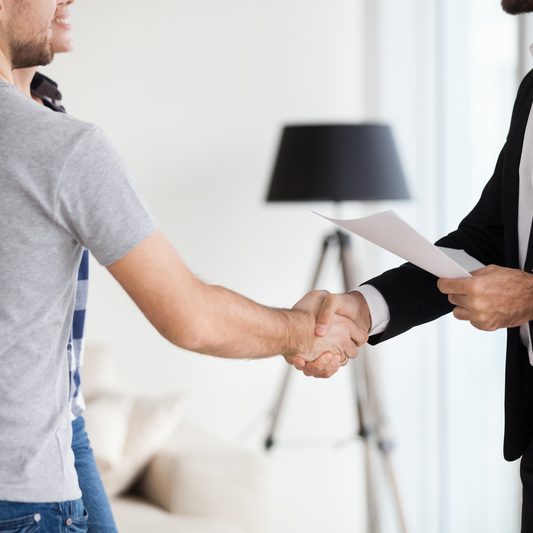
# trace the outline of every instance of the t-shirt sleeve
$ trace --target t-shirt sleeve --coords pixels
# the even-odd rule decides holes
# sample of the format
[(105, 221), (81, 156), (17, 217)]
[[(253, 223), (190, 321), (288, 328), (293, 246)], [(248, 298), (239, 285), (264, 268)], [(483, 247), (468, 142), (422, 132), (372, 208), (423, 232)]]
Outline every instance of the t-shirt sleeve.
[(100, 264), (107, 266), (119, 260), (156, 230), (156, 222), (130, 179), (130, 173), (110, 142), (101, 130), (94, 128), (87, 132), (74, 148), (63, 170), (58, 186), (55, 207), (56, 221), (76, 240), (91, 251)]

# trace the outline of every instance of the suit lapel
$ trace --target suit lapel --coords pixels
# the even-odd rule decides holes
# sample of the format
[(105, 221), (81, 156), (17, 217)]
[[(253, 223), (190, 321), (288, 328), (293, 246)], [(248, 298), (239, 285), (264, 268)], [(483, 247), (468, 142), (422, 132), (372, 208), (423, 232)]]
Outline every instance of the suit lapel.
[[(525, 133), (533, 101), (533, 86), (529, 82), (529, 87), (524, 91), (525, 95), (517, 105), (514, 112), (506, 147), (507, 151), (503, 177), (502, 198), (507, 266), (514, 268), (519, 268), (518, 247), (518, 206), (519, 184), (519, 170)], [(530, 233), (530, 238), (526, 265), (533, 269), (533, 243)]]

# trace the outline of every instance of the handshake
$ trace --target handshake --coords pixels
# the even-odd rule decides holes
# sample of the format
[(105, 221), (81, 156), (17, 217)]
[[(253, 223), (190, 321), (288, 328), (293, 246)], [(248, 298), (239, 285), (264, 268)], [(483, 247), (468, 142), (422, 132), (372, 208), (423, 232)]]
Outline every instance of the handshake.
[(292, 312), (308, 314), (313, 318), (314, 330), (310, 336), (307, 331), (305, 346), (299, 353), (284, 354), (286, 361), (307, 376), (319, 378), (329, 378), (358, 354), (358, 349), (368, 341), (368, 334), (371, 327), (371, 318), (369, 309), (365, 299), (358, 291), (345, 294), (331, 294), (326, 291), (312, 291), (299, 301), (293, 308)]

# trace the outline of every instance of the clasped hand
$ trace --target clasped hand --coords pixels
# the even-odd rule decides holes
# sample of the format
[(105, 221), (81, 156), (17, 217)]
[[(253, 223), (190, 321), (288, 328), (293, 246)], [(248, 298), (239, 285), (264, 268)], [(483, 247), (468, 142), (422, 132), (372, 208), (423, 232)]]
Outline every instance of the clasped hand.
[(365, 299), (360, 293), (336, 294), (331, 294), (326, 291), (312, 291), (298, 302), (292, 309), (307, 312), (316, 317), (315, 330), (310, 338), (310, 346), (304, 353), (284, 357), (288, 363), (308, 376), (320, 378), (329, 378), (358, 354), (358, 349), (367, 342), (370, 325), (370, 314)]

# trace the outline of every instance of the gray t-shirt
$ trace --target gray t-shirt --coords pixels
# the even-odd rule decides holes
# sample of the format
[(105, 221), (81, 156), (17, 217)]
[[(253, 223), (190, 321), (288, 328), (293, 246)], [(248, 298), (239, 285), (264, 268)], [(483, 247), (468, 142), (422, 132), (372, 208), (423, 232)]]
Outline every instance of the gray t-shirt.
[(104, 134), (94, 126), (52, 111), (34, 102), (7, 83), (0, 82), (0, 461), (0, 500), (31, 502), (47, 502), (73, 500), (81, 497), (71, 448), (72, 434), (69, 406), (69, 375), (67, 347), (73, 312), (76, 275), (83, 247), (87, 247), (101, 264), (108, 265), (116, 262), (156, 230), (155, 223), (131, 183), (128, 172)]

